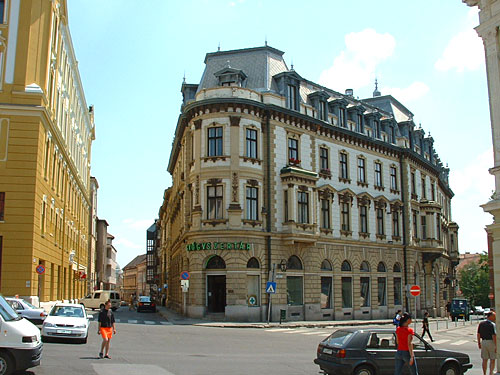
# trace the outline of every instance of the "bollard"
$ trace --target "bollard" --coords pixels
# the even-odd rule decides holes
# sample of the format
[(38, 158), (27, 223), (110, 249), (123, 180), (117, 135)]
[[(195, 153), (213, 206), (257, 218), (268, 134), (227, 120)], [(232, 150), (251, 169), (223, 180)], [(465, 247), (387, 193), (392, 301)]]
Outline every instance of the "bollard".
[(436, 320), (436, 331), (440, 330), (439, 329), (439, 320)]
[(446, 329), (450, 328), (449, 327), (449, 321), (447, 318), (446, 323)]

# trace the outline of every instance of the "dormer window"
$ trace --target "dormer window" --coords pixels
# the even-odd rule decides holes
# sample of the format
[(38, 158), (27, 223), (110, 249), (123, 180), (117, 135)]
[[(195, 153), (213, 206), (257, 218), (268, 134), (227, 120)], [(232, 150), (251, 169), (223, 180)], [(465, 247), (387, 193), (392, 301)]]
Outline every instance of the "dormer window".
[(381, 137), (380, 122), (378, 120), (374, 120), (374, 126), (375, 138), (380, 139)]
[(327, 119), (326, 102), (324, 101), (319, 101), (319, 119), (324, 121), (328, 120)]
[(339, 109), (339, 125), (344, 128), (347, 127), (346, 122), (346, 112), (345, 108), (341, 107)]
[(287, 107), (290, 109), (294, 110), (298, 110), (297, 93), (297, 86), (290, 84), (288, 84), (287, 89)]
[(244, 86), (244, 82), (247, 77), (245, 73), (241, 70), (235, 69), (229, 66), (229, 61), (225, 68), (222, 69), (215, 73), (214, 74), (218, 81), (218, 86), (235, 86), (240, 87)]
[(357, 117), (356, 128), (356, 132), (362, 132), (363, 126), (363, 118), (362, 114), (358, 114)]

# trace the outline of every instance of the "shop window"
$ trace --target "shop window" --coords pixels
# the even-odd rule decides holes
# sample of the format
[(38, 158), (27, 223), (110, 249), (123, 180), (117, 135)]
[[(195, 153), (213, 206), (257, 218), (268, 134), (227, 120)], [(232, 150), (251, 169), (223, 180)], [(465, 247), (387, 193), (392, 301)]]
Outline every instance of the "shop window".
[(364, 307), (369, 307), (370, 305), (370, 278), (368, 277), (361, 277), (360, 280), (360, 288), (361, 306)]
[(322, 310), (323, 309), (328, 309), (332, 308), (332, 277), (321, 277), (321, 295), (320, 300)]
[(321, 266), (321, 270), (324, 271), (332, 271), (332, 266), (330, 262), (326, 259), (322, 261)]
[(347, 260), (343, 261), (343, 262), (341, 266), (341, 271), (348, 272), (352, 271), (352, 268), (350, 263)]
[(260, 298), (259, 275), (247, 275), (247, 293), (248, 305), (251, 306), (259, 306), (260, 304)]
[(394, 280), (394, 304), (397, 305), (402, 305), (402, 279), (399, 277), (395, 277)]
[(223, 127), (212, 127), (208, 129), (208, 157), (217, 156), (223, 156)]
[(360, 267), (360, 271), (363, 272), (370, 272), (370, 267), (368, 263), (369, 262), (364, 261), (362, 263), (361, 261)]
[(219, 256), (215, 255), (208, 260), (205, 268), (208, 269), (225, 269), (226, 267), (225, 261)]
[(287, 304), (291, 306), (303, 305), (303, 276), (287, 276)]
[(298, 223), (306, 224), (309, 223), (309, 202), (308, 197), (309, 197), (308, 193), (303, 191), (299, 191), (298, 194)]
[(297, 257), (298, 256), (293, 255), (288, 259), (287, 265), (287, 269), (290, 270), (302, 270), (303, 268), (301, 260)]
[(331, 228), (330, 219), (330, 201), (327, 199), (321, 199), (321, 228), (325, 229), (329, 229)]
[(377, 281), (378, 281), (378, 294), (377, 292), (378, 300), (378, 305), (381, 306), (385, 306), (387, 305), (386, 296), (386, 286), (387, 282), (385, 277), (379, 277)]
[(222, 219), (222, 213), (223, 191), (223, 185), (219, 185), (215, 186), (207, 186), (207, 202), (208, 206), (207, 209), (207, 219), (212, 220), (218, 219)]
[(352, 308), (352, 278), (350, 277), (342, 277), (341, 280), (342, 286), (341, 291), (342, 289), (342, 307), (345, 308)]
[(249, 259), (247, 263), (247, 268), (260, 269), (260, 265), (258, 259), (254, 257), (253, 257)]
[(5, 192), (0, 192), (0, 221), (4, 221), (5, 213)]
[(246, 219), (249, 220), (258, 220), (258, 188), (249, 186), (247, 186), (246, 189)]
[(246, 157), (257, 159), (257, 130), (247, 128), (246, 131)]

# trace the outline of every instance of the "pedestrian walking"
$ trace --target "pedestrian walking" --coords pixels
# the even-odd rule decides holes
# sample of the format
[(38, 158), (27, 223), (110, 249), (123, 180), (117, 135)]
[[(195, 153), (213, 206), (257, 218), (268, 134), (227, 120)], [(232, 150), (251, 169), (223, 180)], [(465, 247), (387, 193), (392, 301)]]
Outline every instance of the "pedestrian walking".
[(496, 319), (496, 313), (493, 311), (489, 311), (491, 312), (486, 313), (486, 319), (479, 324), (477, 334), (477, 338), (478, 346), (481, 352), (483, 375), (487, 375), (488, 359), (490, 363), (490, 370), (489, 374), (492, 375), (495, 373), (495, 362), (497, 349), (496, 336), (496, 327), (495, 323)]
[(431, 335), (429, 328), (429, 323), (428, 316), (429, 318), (429, 314), (427, 311), (424, 313), (424, 317), (422, 323), (422, 330), (423, 328), (422, 338), (424, 337), (425, 333), (427, 333), (432, 343), (434, 341)]
[(401, 317), (402, 311), (403, 310), (397, 310), (397, 311), (393, 319), (393, 323), (396, 327), (396, 329), (399, 325)]
[(395, 375), (401, 375), (405, 364), (408, 365), (411, 375), (418, 375), (418, 371), (416, 361), (414, 355), (412, 340), (414, 335), (414, 330), (410, 326), (412, 321), (410, 313), (403, 313), (399, 322), (399, 327), (397, 327), (396, 331), (397, 351), (395, 357)]
[(451, 301), (448, 301), (446, 305), (446, 310), (448, 318), (449, 319), (451, 319)]
[(96, 333), (101, 334), (103, 340), (101, 346), (101, 350), (99, 353), (99, 358), (106, 358), (110, 359), (109, 353), (110, 343), (113, 334), (116, 334), (115, 321), (114, 315), (111, 308), (111, 302), (109, 299), (105, 304), (104, 309), (99, 312), (98, 321), (98, 332)]
[(130, 295), (129, 304), (129, 311), (133, 310), (134, 308), (134, 294), (132, 294)]

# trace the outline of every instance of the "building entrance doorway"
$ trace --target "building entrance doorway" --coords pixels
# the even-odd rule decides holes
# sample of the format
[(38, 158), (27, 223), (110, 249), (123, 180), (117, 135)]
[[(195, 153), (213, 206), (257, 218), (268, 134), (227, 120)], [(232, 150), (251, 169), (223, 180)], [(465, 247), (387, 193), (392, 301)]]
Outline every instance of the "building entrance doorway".
[(226, 275), (207, 275), (207, 307), (209, 313), (221, 313), (225, 312), (226, 300)]

